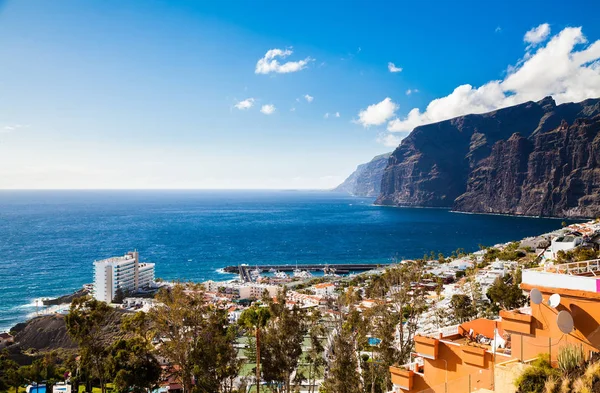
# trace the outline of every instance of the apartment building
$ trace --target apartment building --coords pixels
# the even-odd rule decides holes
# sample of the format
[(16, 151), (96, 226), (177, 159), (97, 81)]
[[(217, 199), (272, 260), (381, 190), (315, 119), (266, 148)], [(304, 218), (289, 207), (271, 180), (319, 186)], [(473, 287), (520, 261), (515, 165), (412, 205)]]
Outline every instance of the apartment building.
[(153, 263), (140, 263), (138, 251), (133, 251), (119, 257), (114, 257), (94, 262), (94, 280), (93, 295), (95, 299), (109, 303), (112, 303), (119, 289), (124, 293), (133, 293), (153, 285), (155, 264)]
[(389, 367), (395, 392), (426, 392), (430, 393), (472, 391), (484, 389), (500, 392), (514, 391), (513, 380), (518, 373), (513, 372), (542, 354), (549, 354), (554, 364), (561, 346), (573, 344), (580, 346), (588, 357), (600, 350), (600, 259), (532, 269), (523, 271), (521, 288), (530, 296), (530, 306), (514, 310), (502, 310), (498, 320), (480, 319), (442, 329), (434, 334), (415, 337), (415, 350), (410, 362), (406, 365)]
[(229, 295), (236, 299), (260, 299), (266, 289), (270, 297), (275, 297), (279, 291), (280, 287), (276, 285), (263, 284), (259, 283), (245, 283), (217, 282), (209, 280), (203, 283), (204, 286), (207, 292), (222, 293)]

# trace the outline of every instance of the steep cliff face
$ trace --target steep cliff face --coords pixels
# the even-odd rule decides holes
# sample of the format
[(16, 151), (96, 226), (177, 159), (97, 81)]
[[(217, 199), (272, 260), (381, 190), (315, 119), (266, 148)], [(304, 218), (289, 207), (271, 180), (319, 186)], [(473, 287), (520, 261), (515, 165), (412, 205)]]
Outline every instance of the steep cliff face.
[(376, 203), (389, 205), (439, 207), (450, 207), (458, 211), (533, 215), (583, 217), (595, 216), (600, 210), (600, 169), (594, 157), (598, 123), (596, 116), (600, 114), (600, 98), (556, 106), (552, 98), (548, 97), (538, 102), (530, 102), (480, 115), (470, 115), (416, 128), (392, 154), (383, 175), (381, 193)]
[(385, 168), (386, 168), (391, 153), (386, 153), (375, 157), (369, 162), (358, 166), (356, 170), (341, 184), (332, 191), (346, 192), (352, 195), (364, 197), (375, 197), (379, 195), (382, 176)]

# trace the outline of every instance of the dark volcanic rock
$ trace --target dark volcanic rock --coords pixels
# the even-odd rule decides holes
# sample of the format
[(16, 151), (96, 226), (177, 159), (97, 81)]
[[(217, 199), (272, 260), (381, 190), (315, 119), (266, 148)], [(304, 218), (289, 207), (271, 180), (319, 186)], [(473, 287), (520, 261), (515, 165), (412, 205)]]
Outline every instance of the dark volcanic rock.
[(480, 115), (469, 115), (416, 128), (392, 154), (382, 179), (381, 193), (376, 203), (388, 205), (438, 207), (454, 208), (459, 211), (549, 216), (590, 217), (600, 214), (600, 169), (596, 137), (599, 130), (600, 98), (556, 106), (552, 98), (548, 97), (538, 102), (530, 102)]
[(42, 316), (32, 319), (25, 323), (18, 324), (11, 330), (15, 336), (15, 343), (12, 349), (18, 349), (22, 351), (46, 351), (58, 349), (75, 349), (77, 346), (68, 334), (65, 322), (63, 315), (57, 314), (56, 315)]
[(73, 300), (90, 294), (90, 290), (83, 288), (71, 294), (62, 296), (52, 299), (46, 299), (42, 300), (43, 305), (46, 306), (66, 304), (70, 304)]
[[(26, 322), (15, 325), (11, 331), (15, 339), (15, 343), (9, 347), (12, 353), (16, 354), (23, 353), (41, 353), (54, 350), (73, 350), (77, 349), (77, 345), (68, 334), (64, 315), (57, 314), (36, 317)], [(102, 329), (107, 340), (112, 340), (125, 334), (120, 328), (122, 319), (127, 313), (119, 309), (114, 309), (111, 313)]]
[(374, 197), (379, 195), (380, 191), (381, 181), (384, 170), (386, 167), (391, 153), (386, 153), (375, 157), (369, 162), (358, 166), (356, 170), (341, 184), (332, 191), (346, 192), (352, 195), (364, 197)]

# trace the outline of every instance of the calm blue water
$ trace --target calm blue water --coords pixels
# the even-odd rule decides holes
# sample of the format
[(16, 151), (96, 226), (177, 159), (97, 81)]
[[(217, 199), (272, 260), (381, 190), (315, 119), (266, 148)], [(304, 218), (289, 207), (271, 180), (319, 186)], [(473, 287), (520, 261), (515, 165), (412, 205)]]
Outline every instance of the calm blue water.
[(92, 281), (92, 264), (94, 260), (123, 254), (137, 248), (143, 261), (157, 262), (157, 276), (169, 280), (185, 280), (230, 279), (231, 275), (219, 274), (216, 269), (233, 264), (372, 262), (387, 262), (393, 257), (413, 259), (431, 251), (448, 253), (460, 247), (474, 252), (479, 244), (489, 245), (550, 231), (561, 226), (558, 220), (458, 214), (438, 209), (418, 209), (379, 207), (372, 205), (372, 199), (354, 198), (336, 193), (276, 191), (0, 191), (0, 330), (21, 321), (34, 310), (33, 298), (52, 297), (71, 292)]

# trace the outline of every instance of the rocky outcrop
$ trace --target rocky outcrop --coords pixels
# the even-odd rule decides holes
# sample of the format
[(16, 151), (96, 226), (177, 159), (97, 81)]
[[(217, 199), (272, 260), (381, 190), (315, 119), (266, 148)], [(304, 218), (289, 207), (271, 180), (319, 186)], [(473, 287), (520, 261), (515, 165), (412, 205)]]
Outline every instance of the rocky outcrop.
[(90, 290), (86, 288), (83, 288), (79, 290), (72, 293), (68, 295), (61, 296), (53, 299), (43, 299), (42, 302), (44, 306), (48, 306), (66, 304), (70, 304), (74, 300), (78, 298), (90, 295)]
[(381, 193), (376, 203), (387, 205), (445, 207), (467, 212), (498, 213), (541, 216), (574, 217), (593, 217), (600, 214), (600, 154), (597, 146), (600, 123), (600, 98), (557, 106), (550, 96), (538, 102), (530, 102), (480, 115), (469, 115), (416, 128), (392, 154), (382, 177)]
[(332, 191), (345, 192), (355, 196), (366, 197), (377, 197), (380, 193), (381, 179), (391, 153), (386, 153), (375, 157), (369, 162), (358, 166), (356, 170), (341, 184)]
[(23, 323), (18, 324), (11, 330), (15, 337), (15, 343), (11, 349), (15, 350), (39, 352), (49, 351), (59, 349), (73, 349), (78, 348), (76, 344), (68, 334), (64, 316), (59, 314), (54, 315), (40, 316)]

